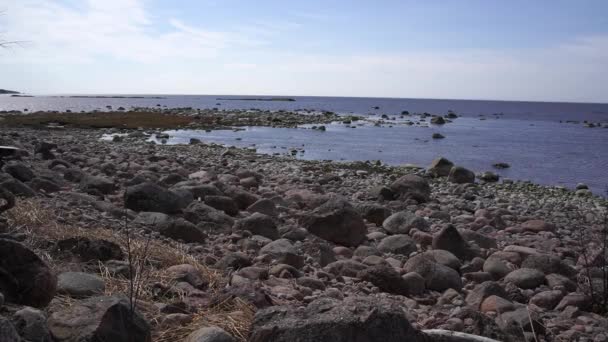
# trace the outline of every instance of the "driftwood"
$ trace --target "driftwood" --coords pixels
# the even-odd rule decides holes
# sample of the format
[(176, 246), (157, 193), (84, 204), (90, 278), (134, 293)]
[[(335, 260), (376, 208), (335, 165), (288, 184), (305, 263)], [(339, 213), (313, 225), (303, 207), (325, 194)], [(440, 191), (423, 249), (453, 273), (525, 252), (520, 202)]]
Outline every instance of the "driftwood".
[(465, 333), (446, 330), (440, 329), (431, 329), (429, 330), (424, 330), (422, 331), (426, 336), (431, 338), (431, 341), (436, 342), (501, 342), (496, 340), (484, 337)]

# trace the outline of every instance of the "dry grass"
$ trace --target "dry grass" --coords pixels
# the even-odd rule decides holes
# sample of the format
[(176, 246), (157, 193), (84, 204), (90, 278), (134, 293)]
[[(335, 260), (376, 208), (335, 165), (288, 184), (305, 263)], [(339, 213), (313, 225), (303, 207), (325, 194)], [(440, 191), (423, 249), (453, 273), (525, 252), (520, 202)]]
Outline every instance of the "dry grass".
[[(24, 199), (18, 201), (15, 207), (5, 213), (12, 231), (26, 234), (26, 244), (32, 248), (54, 269), (62, 269), (62, 260), (54, 259), (50, 246), (59, 240), (76, 237), (87, 237), (93, 239), (102, 239), (114, 242), (121, 246), (126, 256), (126, 234), (103, 228), (83, 228), (71, 225), (61, 224), (56, 212), (45, 206), (42, 199)], [(251, 305), (239, 299), (231, 299), (209, 308), (205, 308), (193, 314), (191, 323), (183, 326), (165, 326), (161, 324), (163, 316), (152, 303), (159, 302), (170, 303), (178, 298), (154, 294), (150, 286), (143, 286), (138, 303), (138, 309), (153, 325), (153, 340), (161, 342), (174, 342), (182, 340), (193, 331), (205, 326), (219, 326), (241, 341), (245, 341), (255, 312)], [(162, 271), (170, 266), (187, 263), (193, 265), (209, 283), (209, 291), (212, 296), (217, 296), (226, 283), (225, 277), (219, 272), (208, 267), (186, 252), (184, 246), (177, 244), (171, 245), (132, 234), (131, 247), (135, 255), (143, 255), (142, 251), (149, 242), (145, 280), (146, 285), (157, 283), (170, 288), (172, 280)], [(128, 295), (130, 283), (129, 279), (112, 274), (101, 262), (98, 271), (106, 283), (106, 295)], [(57, 305), (68, 306), (74, 304), (74, 299), (56, 296)]]
[(17, 127), (23, 126), (36, 127), (42, 127), (51, 124), (56, 124), (73, 127), (84, 128), (123, 128), (127, 129), (148, 128), (152, 128), (169, 129), (183, 127), (189, 124), (193, 121), (193, 117), (171, 114), (166, 114), (158, 112), (129, 111), (127, 112), (109, 112), (87, 113), (58, 113), (44, 112), (25, 115), (6, 115), (0, 119), (0, 126)]

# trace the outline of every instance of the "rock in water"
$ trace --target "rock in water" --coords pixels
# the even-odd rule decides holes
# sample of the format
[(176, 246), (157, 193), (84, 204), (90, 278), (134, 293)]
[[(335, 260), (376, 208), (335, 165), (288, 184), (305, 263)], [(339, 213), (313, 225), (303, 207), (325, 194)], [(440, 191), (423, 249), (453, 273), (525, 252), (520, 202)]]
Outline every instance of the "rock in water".
[(136, 312), (131, 315), (131, 311), (128, 301), (124, 298), (105, 296), (93, 297), (76, 303), (60, 311), (53, 312), (48, 321), (48, 327), (56, 341), (60, 342), (93, 341), (134, 342), (151, 342), (150, 326), (144, 318)]
[(311, 233), (329, 241), (346, 246), (357, 246), (366, 239), (367, 228), (362, 218), (346, 200), (339, 198), (333, 198), (322, 205), (301, 220), (301, 224)]
[(10, 240), (0, 239), (0, 291), (5, 297), (5, 301), (35, 307), (45, 307), (55, 295), (57, 282), (57, 278), (46, 264), (32, 251), (20, 243)]
[(395, 181), (390, 185), (390, 189), (395, 193), (398, 198), (402, 200), (413, 199), (419, 202), (428, 202), (430, 199), (431, 190), (429, 184), (424, 178), (414, 175), (409, 174), (401, 177)]
[(471, 171), (463, 167), (455, 166), (450, 170), (448, 177), (448, 181), (459, 184), (470, 183), (475, 183), (475, 174)]
[(454, 165), (452, 162), (445, 158), (439, 157), (431, 162), (431, 163), (427, 169), (427, 172), (432, 175), (438, 177), (445, 177), (449, 175), (450, 171)]
[(188, 204), (181, 201), (179, 196), (172, 192), (160, 186), (153, 183), (148, 182), (126, 188), (124, 199), (126, 208), (136, 211), (163, 212), (161, 213), (172, 214), (177, 213)]
[(258, 311), (255, 317), (249, 342), (296, 342), (371, 342), (375, 341), (390, 342), (423, 342), (423, 336), (411, 326), (401, 306), (387, 300), (367, 297), (349, 297), (341, 301), (330, 298), (324, 298), (313, 301), (304, 309), (277, 306)]

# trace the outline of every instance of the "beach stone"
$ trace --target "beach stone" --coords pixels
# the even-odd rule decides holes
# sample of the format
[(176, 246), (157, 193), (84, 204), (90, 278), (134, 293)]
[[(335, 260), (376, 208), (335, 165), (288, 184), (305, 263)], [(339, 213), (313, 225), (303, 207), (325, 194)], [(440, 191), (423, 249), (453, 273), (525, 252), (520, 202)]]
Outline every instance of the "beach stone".
[(363, 242), (366, 238), (367, 228), (362, 218), (346, 200), (339, 198), (333, 198), (303, 217), (300, 222), (309, 232), (323, 239), (345, 246), (357, 246)]
[(492, 255), (486, 259), (483, 265), (483, 271), (489, 273), (496, 279), (501, 279), (512, 271), (504, 260), (496, 256)]
[(471, 248), (468, 243), (464, 240), (457, 229), (453, 225), (449, 224), (444, 228), (437, 234), (433, 238), (432, 245), (433, 249), (440, 249), (449, 251), (460, 259), (467, 260), (474, 258), (476, 254)]
[(357, 261), (353, 260), (338, 260), (327, 265), (324, 270), (331, 274), (338, 276), (356, 277), (358, 272), (367, 268), (367, 266)]
[(223, 230), (230, 230), (234, 224), (234, 219), (223, 212), (207, 205), (201, 202), (196, 201), (191, 203), (188, 207), (183, 210), (183, 215), (185, 219), (195, 224), (204, 224), (208, 223), (213, 224)]
[(36, 197), (36, 192), (32, 188), (20, 181), (13, 178), (11, 178), (0, 182), (0, 187), (16, 196), (27, 198)]
[(221, 269), (226, 270), (231, 269), (236, 270), (247, 267), (252, 265), (250, 258), (246, 254), (239, 252), (229, 253), (223, 256), (215, 265), (215, 267)]
[(530, 299), (529, 303), (535, 305), (544, 309), (551, 310), (558, 304), (564, 296), (564, 292), (557, 290), (552, 290), (550, 291), (546, 291), (540, 292), (535, 295)]
[(277, 227), (273, 219), (269, 216), (256, 212), (249, 216), (236, 222), (233, 228), (233, 231), (242, 231), (246, 230), (250, 232), (255, 235), (260, 235), (270, 239), (275, 240), (279, 238), (279, 232)]
[(460, 184), (471, 183), (475, 183), (475, 173), (463, 167), (455, 166), (452, 167), (448, 176), (448, 181), (454, 183)]
[(172, 218), (168, 215), (163, 213), (155, 212), (141, 212), (135, 217), (134, 222), (140, 224), (147, 226), (152, 226), (164, 223), (170, 220)]
[(0, 291), (4, 296), (6, 302), (30, 306), (39, 308), (44, 307), (48, 304), (55, 295), (57, 282), (57, 278), (48, 266), (32, 251), (20, 243), (15, 241), (4, 239), (0, 239), (0, 273), (3, 275), (0, 279)]
[(551, 289), (555, 289), (557, 287), (561, 287), (565, 288), (569, 292), (573, 292), (577, 289), (577, 284), (573, 281), (567, 277), (560, 274), (553, 273), (546, 275), (547, 284)]
[(455, 255), (448, 251), (440, 249), (430, 250), (424, 252), (421, 254), (437, 263), (447, 266), (457, 271), (459, 271), (462, 266), (461, 262)]
[(35, 178), (35, 175), (31, 168), (22, 163), (18, 162), (14, 162), (8, 164), (3, 167), (4, 172), (5, 172), (21, 182), (28, 182)]
[[(93, 297), (77, 302), (66, 308), (53, 312), (47, 322), (49, 329), (56, 342), (91, 341), (134, 342), (152, 342), (150, 327), (146, 320), (137, 311), (132, 315), (127, 298), (105, 296)], [(133, 319), (125, 319), (125, 317), (133, 317)]]
[(125, 207), (135, 211), (160, 212), (168, 214), (172, 214), (180, 212), (185, 206), (178, 195), (154, 183), (147, 182), (132, 186), (126, 188), (124, 197), (125, 203)]
[(428, 202), (430, 199), (431, 190), (428, 181), (421, 177), (415, 175), (410, 174), (403, 176), (391, 183), (390, 188), (397, 197), (402, 200), (413, 199), (419, 202)]
[(416, 216), (415, 214), (407, 211), (401, 211), (391, 215), (383, 221), (382, 226), (388, 233), (393, 234), (408, 234), (414, 228), (419, 230), (424, 231), (428, 230), (429, 224), (424, 218)]
[(103, 177), (87, 175), (81, 179), (80, 183), (80, 187), (81, 191), (85, 192), (96, 191), (102, 194), (108, 194), (112, 193), (116, 190), (116, 186), (112, 180)]
[(366, 204), (357, 206), (357, 210), (361, 215), (361, 216), (369, 222), (376, 224), (377, 226), (381, 226), (385, 220), (387, 218), (392, 214), (391, 210), (379, 204), (371, 203)]
[(419, 254), (407, 260), (403, 267), (406, 272), (415, 272), (422, 276), (425, 280), (425, 285), (427, 289), (438, 291), (443, 291), (452, 288), (458, 291), (462, 289), (462, 281), (458, 272), (453, 269), (435, 262), (422, 254)]
[(485, 171), (487, 172), (483, 172), (479, 177), (479, 179), (480, 179), (487, 182), (498, 182), (500, 177), (499, 175), (495, 173), (490, 171)]
[(199, 270), (195, 267), (189, 264), (181, 264), (168, 267), (165, 271), (167, 275), (172, 281), (181, 282), (186, 282), (195, 287), (196, 288), (201, 288), (207, 284), (203, 279)]
[(521, 224), (521, 226), (524, 230), (534, 232), (550, 231), (554, 231), (555, 230), (555, 226), (542, 220), (530, 220)]
[(61, 186), (53, 181), (52, 181), (48, 179), (36, 177), (29, 182), (29, 185), (33, 190), (38, 191), (42, 191), (46, 193), (53, 193), (57, 192), (61, 190)]
[(218, 327), (203, 327), (193, 332), (187, 336), (184, 342), (235, 342), (238, 341), (222, 329)]
[(255, 212), (259, 213), (273, 217), (278, 216), (278, 212), (275, 204), (272, 200), (268, 199), (260, 199), (254, 203), (249, 206), (246, 210), (249, 212), (255, 213)]
[(499, 314), (506, 312), (511, 311), (515, 309), (515, 305), (509, 300), (500, 296), (494, 295), (490, 295), (483, 300), (479, 307), (479, 311), (485, 313), (491, 312), (495, 312)]
[(284, 306), (277, 306), (258, 311), (255, 316), (249, 342), (264, 342), (268, 341), (279, 342), (348, 342), (353, 341), (362, 342), (385, 341), (383, 342), (422, 341), (420, 334), (410, 324), (404, 312), (399, 305), (389, 300), (355, 296), (346, 298), (342, 301), (331, 298), (323, 298), (313, 301), (306, 307), (299, 310), (294, 307)]
[(207, 235), (202, 229), (188, 221), (178, 217), (177, 219), (169, 221), (156, 225), (153, 229), (162, 235), (175, 240), (180, 240), (189, 243), (202, 243), (206, 241)]
[(510, 282), (520, 288), (525, 289), (533, 289), (541, 285), (545, 282), (545, 277), (543, 273), (535, 269), (527, 268), (520, 268), (511, 272), (505, 277), (505, 281)]
[(7, 319), (1, 316), (0, 317), (0, 340), (4, 342), (23, 342), (17, 331), (11, 322)]
[[(47, 318), (45, 314), (41, 311), (30, 307), (24, 307), (14, 313), (13, 318), (14, 325), (20, 336), (27, 341), (38, 342), (51, 342), (52, 340), (51, 336), (46, 324)], [(2, 334), (0, 332), (0, 340), (4, 341), (2, 338)]]
[(564, 263), (562, 259), (557, 256), (545, 254), (533, 254), (526, 257), (523, 261), (520, 267), (526, 268), (530, 268), (539, 270), (546, 274), (556, 273), (561, 274), (567, 277), (571, 278), (576, 276), (577, 272), (574, 268)]
[(300, 270), (304, 265), (304, 257), (298, 254), (297, 250), (289, 240), (283, 238), (271, 242), (266, 245), (260, 250), (260, 254), (266, 254), (270, 255), (280, 263), (290, 265)]
[(416, 251), (417, 251), (417, 247), (415, 241), (411, 239), (408, 235), (402, 234), (395, 235), (389, 236), (381, 240), (377, 247), (380, 252), (386, 253), (399, 254), (407, 256)]
[(235, 216), (239, 213), (239, 209), (235, 201), (231, 197), (225, 196), (210, 196), (212, 195), (204, 197), (204, 203), (214, 208), (224, 212), (226, 214), (231, 216)]
[(405, 282), (407, 284), (409, 295), (420, 295), (424, 293), (425, 289), (425, 280), (422, 276), (415, 272), (410, 272), (403, 275), (402, 278)]
[(427, 169), (428, 173), (436, 177), (446, 177), (449, 175), (451, 168), (455, 165), (446, 158), (440, 157), (431, 162), (431, 163)]
[(362, 270), (357, 273), (357, 278), (371, 283), (382, 291), (393, 294), (401, 295), (405, 296), (409, 294), (409, 285), (394, 268), (385, 264), (381, 264), (372, 266)]
[(589, 310), (592, 306), (592, 300), (589, 296), (585, 295), (587, 294), (574, 292), (566, 295), (561, 300), (555, 308), (555, 310), (561, 311), (562, 310), (569, 306), (575, 307), (581, 310), (585, 311)]
[(57, 285), (57, 293), (67, 295), (78, 298), (88, 297), (101, 294), (105, 291), (105, 282), (99, 277), (92, 274), (80, 272), (65, 272), (60, 274), (59, 273)]
[(465, 299), (466, 303), (470, 306), (475, 309), (479, 309), (482, 303), (486, 298), (494, 295), (499, 297), (506, 298), (509, 296), (501, 285), (493, 281), (487, 281), (475, 286), (468, 294)]

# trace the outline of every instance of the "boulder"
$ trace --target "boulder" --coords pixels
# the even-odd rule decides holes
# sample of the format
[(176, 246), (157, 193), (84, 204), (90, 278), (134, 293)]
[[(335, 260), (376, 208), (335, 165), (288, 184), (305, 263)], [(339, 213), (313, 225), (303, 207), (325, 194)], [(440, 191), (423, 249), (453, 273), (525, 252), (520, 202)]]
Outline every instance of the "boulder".
[(417, 250), (416, 242), (407, 235), (402, 234), (395, 235), (389, 236), (381, 240), (377, 247), (380, 252), (387, 253), (398, 254), (408, 256)]
[(425, 284), (426, 288), (437, 291), (443, 291), (451, 288), (458, 291), (461, 290), (463, 285), (459, 273), (453, 269), (435, 262), (427, 256), (420, 254), (407, 260), (403, 268), (407, 272), (415, 272), (422, 276), (425, 280)]
[(475, 257), (476, 253), (472, 250), (468, 243), (464, 240), (457, 229), (453, 225), (449, 224), (444, 228), (437, 234), (433, 238), (432, 245), (433, 249), (441, 249), (449, 251), (460, 259), (465, 260), (469, 260)]
[(32, 180), (35, 176), (34, 172), (29, 167), (22, 163), (17, 162), (11, 163), (4, 166), (3, 171), (22, 182), (27, 182)]
[(68, 252), (78, 257), (82, 262), (93, 261), (101, 261), (103, 262), (109, 260), (122, 260), (124, 256), (120, 246), (113, 242), (99, 239), (90, 239), (86, 237), (74, 237), (61, 240), (57, 242), (56, 247), (57, 250), (63, 252)]
[(275, 203), (269, 199), (261, 199), (247, 207), (246, 211), (253, 213), (257, 212), (258, 213), (264, 214), (273, 217), (278, 216), (278, 212)]
[(203, 229), (181, 218), (177, 218), (179, 219), (172, 220), (156, 225), (153, 229), (158, 232), (164, 236), (171, 238), (175, 240), (181, 240), (187, 243), (202, 243), (206, 240), (207, 236)]
[(80, 298), (103, 294), (105, 290), (105, 283), (99, 276), (92, 274), (80, 272), (64, 272), (58, 275), (57, 289), (57, 293), (67, 295), (71, 297)]
[(149, 323), (138, 312), (131, 312), (128, 300), (120, 297), (101, 296), (99, 297), (92, 297), (73, 304), (63, 309), (53, 312), (48, 321), (49, 329), (56, 342), (97, 341), (128, 342), (151, 342), (151, 335)]
[(437, 263), (447, 266), (457, 271), (459, 271), (462, 266), (461, 262), (455, 255), (448, 251), (440, 249), (430, 250), (424, 252), (421, 254)]
[(268, 308), (257, 312), (255, 316), (249, 342), (291, 342), (295, 341), (304, 342), (370, 342), (374, 341), (393, 342), (409, 341), (414, 342), (423, 342), (422, 335), (411, 326), (401, 305), (386, 299), (365, 297), (348, 297), (342, 301), (331, 298), (324, 298), (313, 301), (306, 308), (299, 310), (295, 307), (281, 306)]
[(454, 164), (446, 158), (440, 157), (434, 160), (433, 160), (427, 169), (427, 172), (431, 175), (437, 177), (447, 177), (451, 170)]
[(289, 240), (283, 238), (271, 242), (266, 245), (260, 250), (260, 254), (266, 254), (270, 255), (279, 263), (290, 265), (300, 270), (304, 265), (304, 257), (299, 254), (296, 249), (293, 245)]
[(363, 242), (366, 238), (367, 228), (362, 218), (346, 200), (339, 198), (332, 198), (301, 219), (300, 222), (309, 232), (323, 239), (346, 246), (357, 246)]
[(36, 196), (36, 192), (30, 187), (17, 179), (12, 178), (6, 180), (0, 181), (0, 188), (4, 189), (16, 196), (21, 197), (30, 198)]
[(201, 202), (193, 201), (187, 208), (183, 210), (183, 214), (185, 219), (195, 224), (208, 223), (212, 223), (224, 229), (228, 230), (232, 227), (234, 223), (234, 219), (223, 212), (207, 205)]
[(128, 187), (125, 192), (124, 199), (126, 208), (136, 211), (146, 211), (159, 212), (169, 214), (179, 213), (187, 204), (180, 200), (180, 197), (176, 194), (160, 186), (150, 182), (146, 182), (140, 184)]
[(424, 231), (428, 230), (429, 224), (424, 218), (417, 216), (413, 213), (406, 211), (401, 211), (391, 215), (383, 221), (382, 225), (384, 229), (388, 232), (392, 234), (409, 234), (410, 230), (414, 228), (419, 230)]
[(525, 289), (533, 289), (545, 283), (545, 278), (544, 274), (540, 271), (535, 269), (527, 268), (520, 268), (511, 272), (505, 277), (505, 281), (510, 282), (520, 288)]
[(57, 278), (48, 266), (33, 252), (23, 245), (15, 241), (0, 238), (0, 291), (8, 302), (36, 307), (45, 307), (55, 295), (57, 282)]
[(376, 226), (381, 226), (385, 220), (391, 215), (391, 210), (379, 204), (369, 203), (370, 204), (357, 205), (357, 210), (363, 218), (369, 222), (378, 225)]
[(557, 256), (545, 254), (534, 254), (526, 257), (520, 266), (523, 268), (528, 268), (535, 269), (541, 271), (546, 274), (554, 273), (563, 275), (570, 278), (574, 277), (577, 273), (576, 269), (565, 263), (562, 259)]
[(404, 176), (403, 176), (396, 180), (390, 185), (390, 189), (391, 189), (398, 199), (404, 200), (411, 199), (415, 200), (419, 202), (428, 202), (430, 199), (431, 190), (428, 181), (421, 177), (415, 175), (409, 174)]
[(325, 271), (336, 276), (356, 277), (358, 272), (368, 267), (367, 266), (357, 261), (353, 260), (339, 260), (334, 262), (333, 262), (324, 267)]
[(503, 298), (508, 298), (508, 295), (502, 286), (495, 282), (491, 281), (487, 281), (475, 286), (468, 294), (465, 299), (466, 303), (470, 306), (476, 310), (479, 310), (482, 303), (487, 297), (493, 296), (497, 296)]
[(255, 235), (260, 235), (266, 237), (270, 239), (275, 240), (279, 238), (279, 232), (275, 222), (271, 217), (260, 213), (255, 213), (247, 217), (236, 222), (233, 228), (234, 231), (242, 231), (246, 230), (250, 232)]
[(448, 177), (448, 181), (459, 184), (471, 183), (475, 183), (475, 173), (463, 167), (455, 166), (450, 170)]
[(87, 192), (96, 191), (102, 194), (109, 194), (115, 191), (116, 187), (113, 181), (109, 179), (103, 177), (87, 175), (81, 179), (80, 184), (80, 188), (83, 192)]
[(552, 290), (540, 292), (535, 295), (530, 299), (529, 303), (537, 306), (544, 309), (549, 310), (553, 310), (560, 302), (564, 296), (563, 292), (559, 290)]
[(393, 267), (379, 263), (378, 265), (372, 266), (362, 270), (357, 273), (357, 278), (371, 283), (382, 291), (393, 294), (406, 296), (410, 294), (409, 288), (408, 284)]
[(205, 204), (210, 206), (223, 212), (231, 216), (235, 216), (239, 213), (239, 209), (235, 201), (231, 197), (225, 196), (206, 196), (204, 199)]

